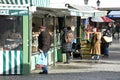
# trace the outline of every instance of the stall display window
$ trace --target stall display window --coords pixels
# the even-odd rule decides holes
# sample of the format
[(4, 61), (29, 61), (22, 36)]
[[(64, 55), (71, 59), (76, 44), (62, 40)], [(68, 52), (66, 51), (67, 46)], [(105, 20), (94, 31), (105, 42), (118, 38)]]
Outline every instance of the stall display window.
[(22, 42), (22, 34), (23, 32), (22, 23), (21, 19), (22, 21), (22, 17), (20, 16), (0, 16), (0, 50), (22, 50), (23, 49)]

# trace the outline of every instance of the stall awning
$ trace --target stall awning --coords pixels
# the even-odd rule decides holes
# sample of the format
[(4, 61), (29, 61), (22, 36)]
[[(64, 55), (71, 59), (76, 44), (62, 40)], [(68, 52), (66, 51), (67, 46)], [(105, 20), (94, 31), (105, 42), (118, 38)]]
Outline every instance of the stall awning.
[(27, 5), (23, 6), (25, 5), (21, 6), (23, 5), (14, 5), (8, 4), (10, 5), (1, 4), (0, 7), (0, 15), (20, 15), (18, 16), (23, 15), (28, 15), (28, 10)]
[(68, 8), (71, 8), (76, 9), (83, 13), (83, 16), (90, 17), (98, 17), (105, 16), (107, 13), (107, 11), (102, 11), (98, 10), (93, 7), (89, 6), (80, 6), (72, 4), (68, 4)]
[[(35, 16), (35, 15), (38, 16), (42, 17), (42, 15), (46, 15), (54, 16), (58, 17), (69, 16), (82, 16), (82, 12), (81, 14), (78, 10), (69, 9), (65, 8), (50, 8), (40, 7), (36, 7), (36, 11), (32, 14)], [(41, 15), (39, 15), (40, 13)]]
[(0, 15), (21, 15), (28, 14), (28, 11), (34, 12), (35, 11), (34, 6), (40, 7), (38, 6), (43, 7), (48, 7), (49, 5), (49, 1), (51, 0), (0, 0)]
[(107, 17), (103, 16), (104, 17), (98, 17), (94, 18), (96, 17), (91, 18), (91, 21), (96, 22), (113, 22), (115, 21)]
[(45, 7), (49, 7), (50, 3), (50, 0), (0, 0), (0, 4), (6, 4), (19, 5), (27, 5), (28, 4), (34, 6)]
[(28, 6), (30, 6), (30, 0), (0, 0), (0, 15), (28, 15)]
[(110, 11), (110, 14), (109, 12), (107, 16), (112, 18), (116, 18), (116, 17), (120, 18), (120, 11)]
[(93, 12), (98, 10), (90, 6), (81, 6), (72, 4), (68, 4), (68, 8), (71, 8), (76, 9), (82, 12)]
[(0, 0), (0, 9), (2, 9), (6, 10), (4, 9), (9, 10), (28, 10), (28, 8), (26, 7), (30, 6), (30, 0)]
[(12, 4), (21, 5), (30, 4), (30, 0), (1, 0), (1, 4)]

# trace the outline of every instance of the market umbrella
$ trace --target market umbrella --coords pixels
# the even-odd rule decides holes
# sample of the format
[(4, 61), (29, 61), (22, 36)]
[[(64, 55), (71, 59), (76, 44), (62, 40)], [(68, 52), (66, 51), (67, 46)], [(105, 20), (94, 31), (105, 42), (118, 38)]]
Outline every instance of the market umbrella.
[(115, 21), (109, 18), (104, 16), (105, 17), (95, 17), (91, 18), (91, 21), (96, 22), (113, 22)]

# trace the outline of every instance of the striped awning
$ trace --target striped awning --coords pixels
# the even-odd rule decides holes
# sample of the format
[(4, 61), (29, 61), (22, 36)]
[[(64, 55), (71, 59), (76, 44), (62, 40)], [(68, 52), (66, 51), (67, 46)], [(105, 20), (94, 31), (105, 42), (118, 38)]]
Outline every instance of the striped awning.
[(0, 4), (5, 4), (9, 5), (7, 4), (18, 5), (25, 5), (23, 6), (28, 5), (31, 6), (29, 5), (40, 7), (49, 7), (50, 5), (50, 0), (0, 0)]
[(32, 0), (1, 0), (0, 3), (3, 4), (10, 4), (21, 5), (30, 4), (30, 1)]
[(32, 0), (0, 0), (0, 15), (28, 15), (28, 8), (30, 5), (31, 2), (32, 4)]
[(0, 7), (0, 15), (20, 15), (18, 16), (23, 15), (28, 15), (28, 8), (26, 8), (30, 5), (14, 5), (10, 4), (6, 5), (7, 4), (1, 4)]

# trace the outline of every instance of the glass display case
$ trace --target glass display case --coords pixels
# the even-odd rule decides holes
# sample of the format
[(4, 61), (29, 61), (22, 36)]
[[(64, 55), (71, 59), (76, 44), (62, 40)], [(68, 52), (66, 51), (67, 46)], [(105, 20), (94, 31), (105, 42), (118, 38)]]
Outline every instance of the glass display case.
[(17, 16), (0, 16), (0, 50), (23, 50), (23, 41), (22, 36), (23, 38), (22, 34), (23, 34), (22, 22), (20, 22), (22, 18), (23, 17)]
[(4, 50), (22, 50), (22, 39), (9, 39), (9, 38), (5, 40), (5, 43), (3, 47)]

